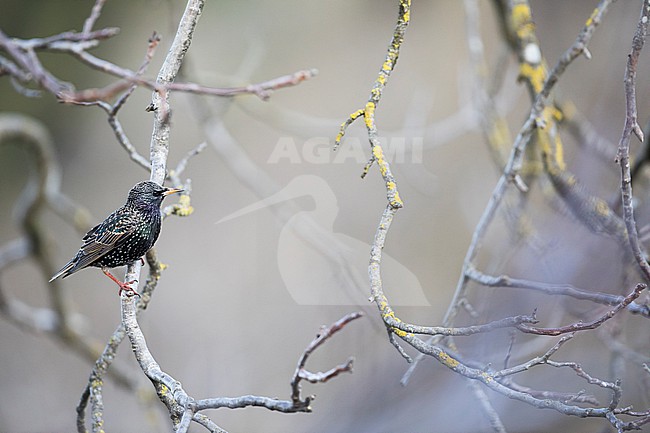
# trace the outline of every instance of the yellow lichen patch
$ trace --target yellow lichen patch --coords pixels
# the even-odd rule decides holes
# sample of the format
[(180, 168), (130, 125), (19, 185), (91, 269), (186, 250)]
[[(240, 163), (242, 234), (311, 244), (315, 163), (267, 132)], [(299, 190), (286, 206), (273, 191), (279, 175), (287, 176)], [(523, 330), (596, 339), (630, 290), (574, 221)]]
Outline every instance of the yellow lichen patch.
[(529, 160), (524, 162), (520, 172), (522, 175), (531, 176), (536, 176), (544, 173), (544, 167), (542, 162), (538, 160)]
[(592, 25), (593, 21), (595, 18), (599, 13), (600, 12), (598, 8), (595, 8), (591, 15), (587, 20), (585, 24), (585, 26), (589, 27), (590, 26)]
[(394, 197), (391, 203), (391, 206), (395, 208), (395, 207), (399, 208), (403, 207), (403, 202), (400, 197), (399, 192), (395, 191)]
[(411, 0), (402, 0), (401, 2), (401, 6), (404, 10), (403, 16), (402, 18), (405, 23), (409, 23), (410, 19), (410, 14)]
[(401, 323), (402, 321), (398, 318), (395, 315), (394, 311), (390, 310), (389, 311), (384, 313), (384, 317), (387, 318), (391, 318), (395, 320), (396, 322)]
[(367, 128), (369, 129), (373, 127), (374, 125), (374, 121), (375, 103), (373, 102), (368, 102), (365, 107), (365, 110), (363, 110), (365, 123)]
[(566, 168), (566, 164), (564, 158), (564, 154), (562, 141), (558, 135), (556, 135), (555, 138), (555, 153), (554, 151), (555, 162), (560, 170), (564, 171)]
[(385, 176), (387, 171), (386, 164), (381, 146), (377, 145), (375, 145), (372, 149), (373, 155), (379, 165), (382, 176)]
[(191, 215), (195, 209), (191, 205), (191, 200), (189, 195), (184, 195), (179, 196), (179, 203), (174, 206), (173, 213), (178, 216), (185, 217)]
[(335, 147), (339, 145), (343, 137), (348, 126), (353, 122), (359, 117), (364, 114), (364, 109), (360, 109), (349, 115), (349, 117), (340, 126), (339, 132), (336, 137), (335, 142)]
[(486, 383), (488, 383), (492, 381), (493, 379), (493, 377), (487, 373), (486, 372), (482, 372), (481, 375)]
[(528, 5), (524, 3), (520, 3), (515, 5), (514, 4), (512, 11), (512, 15), (513, 23), (517, 25), (521, 25), (527, 22), (531, 21), (532, 18), (531, 11)]
[[(564, 152), (562, 142), (558, 134), (553, 136), (553, 144), (551, 144), (551, 136), (547, 131), (551, 130), (551, 128), (547, 128), (544, 130), (538, 130), (538, 142), (541, 149), (544, 154), (545, 160), (547, 165), (546, 169), (552, 174), (557, 174), (562, 171), (566, 170), (566, 164), (564, 160)], [(554, 124), (553, 114), (555, 110), (547, 107), (543, 113), (543, 120), (546, 125)]]
[(533, 18), (530, 12), (530, 9), (527, 4), (517, 4), (512, 9), (512, 27), (520, 39), (529, 39), (534, 37), (535, 25), (533, 22)]
[(527, 4), (518, 4), (513, 7), (512, 12), (512, 22), (513, 28), (517, 34), (520, 39), (524, 39), (529, 38), (533, 36), (534, 28), (534, 24), (532, 20), (531, 10)]
[(562, 122), (564, 119), (564, 115), (562, 111), (556, 107), (547, 107), (550, 111), (552, 118), (557, 122)]
[(600, 198), (596, 198), (595, 207), (596, 212), (601, 215), (606, 216), (610, 215), (610, 209), (606, 202)]
[(534, 33), (535, 27), (533, 22), (529, 22), (519, 27), (518, 27), (516, 32), (517, 34), (520, 39), (530, 39)]
[(382, 160), (383, 162), (383, 151), (381, 147), (382, 146), (377, 145), (373, 147), (372, 151), (374, 156), (378, 161)]
[[(390, 318), (399, 323), (402, 323), (401, 319), (395, 316), (394, 312), (391, 310), (384, 312), (384, 308), (387, 307), (387, 303), (383, 301), (380, 304), (380, 308), (383, 313), (384, 322), (389, 318)], [(395, 334), (401, 337), (404, 337), (411, 334), (398, 328), (393, 326), (391, 329)]]
[(549, 138), (548, 134), (544, 131), (541, 130), (537, 130), (537, 142), (544, 155), (544, 157), (549, 157), (553, 153), (550, 145)]
[[(385, 161), (382, 156), (382, 158), (380, 162), (379, 160), (378, 163), (382, 176), (386, 176), (387, 172), (386, 162)], [(378, 146), (375, 147), (380, 149), (382, 149)]]
[(459, 365), (458, 361), (452, 358), (444, 352), (441, 352), (439, 356), (439, 360), (446, 366), (453, 369)]
[(520, 68), (520, 77), (526, 80), (531, 86), (534, 93), (537, 94), (541, 92), (546, 78), (546, 72), (544, 66), (540, 64), (536, 66), (526, 63), (521, 63)]
[(388, 190), (392, 191), (396, 189), (396, 185), (395, 182), (389, 181), (390, 182), (386, 182), (386, 186)]

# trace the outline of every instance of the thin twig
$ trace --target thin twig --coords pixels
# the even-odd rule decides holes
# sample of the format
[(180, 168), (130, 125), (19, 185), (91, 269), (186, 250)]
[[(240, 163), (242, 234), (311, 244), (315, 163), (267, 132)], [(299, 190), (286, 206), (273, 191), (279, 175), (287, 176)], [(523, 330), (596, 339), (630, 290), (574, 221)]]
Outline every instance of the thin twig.
[(300, 396), (300, 381), (304, 379), (312, 383), (322, 382), (323, 383), (343, 372), (351, 372), (353, 360), (351, 358), (344, 364), (342, 364), (324, 373), (312, 373), (304, 369), (305, 365), (310, 355), (325, 342), (349, 323), (363, 316), (362, 312), (356, 312), (349, 314), (327, 327), (322, 328), (316, 337), (307, 347), (299, 359), (291, 381), (291, 387), (292, 391), (291, 398), (296, 407), (304, 406), (309, 407), (310, 402), (313, 397), (306, 397), (303, 401)]

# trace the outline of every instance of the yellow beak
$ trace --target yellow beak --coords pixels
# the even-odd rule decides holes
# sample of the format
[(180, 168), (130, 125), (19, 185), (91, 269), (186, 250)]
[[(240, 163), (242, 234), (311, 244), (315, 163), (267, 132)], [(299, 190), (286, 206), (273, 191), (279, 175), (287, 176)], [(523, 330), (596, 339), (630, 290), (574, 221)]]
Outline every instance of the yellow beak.
[(172, 194), (179, 193), (184, 191), (183, 189), (175, 188), (166, 188), (166, 189), (162, 194), (163, 196), (167, 196)]

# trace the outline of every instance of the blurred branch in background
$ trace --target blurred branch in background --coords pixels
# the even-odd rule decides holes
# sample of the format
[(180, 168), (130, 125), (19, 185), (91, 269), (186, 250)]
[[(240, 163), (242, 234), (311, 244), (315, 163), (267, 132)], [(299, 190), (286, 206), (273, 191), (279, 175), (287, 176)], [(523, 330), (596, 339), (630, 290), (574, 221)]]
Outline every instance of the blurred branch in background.
[[(244, 94), (253, 94), (263, 99), (268, 99), (273, 91), (286, 87), (293, 86), (316, 75), (316, 70), (303, 70), (264, 82), (245, 86), (229, 88), (215, 88), (192, 83), (162, 83), (141, 77), (142, 71), (134, 72), (92, 55), (87, 50), (97, 47), (102, 40), (116, 36), (119, 32), (119, 28), (106, 28), (90, 32), (66, 32), (45, 38), (23, 39), (11, 38), (0, 30), (0, 48), (6, 53), (7, 57), (0, 56), (0, 76), (9, 75), (17, 90), (26, 96), (35, 97), (40, 95), (38, 89), (22, 87), (26, 85), (33, 85), (52, 94), (61, 102), (77, 104), (112, 99), (135, 84), (159, 92), (175, 91), (216, 96), (234, 96)], [(55, 76), (43, 66), (37, 55), (37, 51), (45, 51), (70, 54), (92, 68), (121, 79), (121, 80), (102, 88), (93, 88), (75, 91), (74, 85)]]
[[(24, 115), (4, 113), (0, 115), (0, 146), (14, 145), (24, 150), (30, 161), (30, 178), (15, 206), (14, 214), (16, 222), (21, 228), (22, 236), (0, 247), (0, 275), (12, 265), (24, 260), (33, 259), (37, 265), (43, 280), (47, 281), (56, 268), (51, 250), (52, 239), (41, 222), (43, 210), (52, 210), (82, 234), (90, 227), (90, 216), (87, 210), (74, 202), (60, 191), (60, 169), (55, 157), (51, 137), (42, 124)], [(0, 284), (0, 311), (5, 317), (18, 326), (29, 331), (50, 336), (92, 363), (99, 355), (100, 343), (88, 337), (86, 327), (90, 320), (72, 309), (68, 293), (64, 290), (60, 282), (56, 281), (48, 286), (49, 308), (33, 307), (16, 298), (10, 297)], [(136, 389), (135, 383), (122, 367), (117, 366), (111, 372), (112, 378), (120, 385), (131, 391)]]

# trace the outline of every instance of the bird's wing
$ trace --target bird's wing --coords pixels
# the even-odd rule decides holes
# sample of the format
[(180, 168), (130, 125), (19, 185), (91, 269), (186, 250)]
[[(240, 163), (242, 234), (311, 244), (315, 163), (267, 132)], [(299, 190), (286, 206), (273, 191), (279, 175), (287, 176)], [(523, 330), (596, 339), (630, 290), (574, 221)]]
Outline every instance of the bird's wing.
[(135, 229), (132, 219), (128, 214), (117, 211), (108, 217), (105, 221), (91, 229), (83, 238), (84, 242), (80, 248), (78, 255), (78, 259), (74, 267), (75, 270), (84, 268), (105, 255), (124, 242)]

